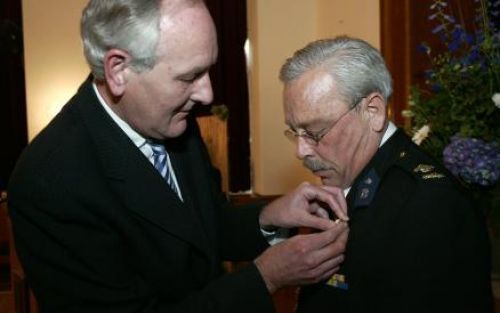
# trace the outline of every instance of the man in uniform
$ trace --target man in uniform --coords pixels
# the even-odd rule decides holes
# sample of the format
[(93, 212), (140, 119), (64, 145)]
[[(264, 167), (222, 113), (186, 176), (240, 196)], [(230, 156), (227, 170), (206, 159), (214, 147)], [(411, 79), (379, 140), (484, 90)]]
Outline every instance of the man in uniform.
[(448, 172), (416, 146), (406, 134), (387, 119), (387, 104), (392, 92), (391, 77), (379, 52), (363, 40), (346, 37), (315, 41), (294, 54), (281, 69), (280, 78), (284, 83), (284, 104), (286, 123), (291, 128), (284, 133), (296, 143), (296, 153), (306, 167), (322, 180), (322, 184), (342, 188), (347, 197), (350, 230), (345, 259), (339, 271), (328, 280), (312, 286), (302, 288), (299, 298), (298, 312), (372, 312), (467, 312), (471, 313), (492, 312), (489, 245), (486, 229), (478, 207)]

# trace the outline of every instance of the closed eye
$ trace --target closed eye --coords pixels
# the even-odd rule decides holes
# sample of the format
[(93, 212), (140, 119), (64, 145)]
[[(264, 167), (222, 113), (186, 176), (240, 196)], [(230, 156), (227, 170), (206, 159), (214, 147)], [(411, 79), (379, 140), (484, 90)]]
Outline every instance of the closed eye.
[(179, 76), (179, 81), (180, 80), (187, 83), (191, 83), (195, 81), (204, 74), (202, 73), (198, 73), (194, 74), (184, 75), (180, 77)]
[(191, 71), (191, 72), (179, 75), (178, 78), (181, 81), (187, 83), (192, 83), (194, 82), (205, 75), (207, 75), (209, 70), (209, 68), (196, 68)]

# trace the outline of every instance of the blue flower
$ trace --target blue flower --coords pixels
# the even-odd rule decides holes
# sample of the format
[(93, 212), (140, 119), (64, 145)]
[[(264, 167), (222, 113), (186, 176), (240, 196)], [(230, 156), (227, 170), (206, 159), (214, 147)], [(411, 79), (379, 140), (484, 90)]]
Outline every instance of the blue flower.
[(418, 45), (417, 46), (417, 52), (422, 53), (424, 53), (429, 54), (431, 51), (430, 47), (427, 44), (423, 43)]
[(477, 184), (484, 186), (490, 186), (495, 184), (498, 180), (500, 176), (500, 146), (496, 143), (488, 143), (482, 140), (474, 138), (464, 138), (456, 135), (451, 138), (451, 142), (446, 147), (443, 152), (443, 160), (444, 164), (455, 176), (459, 177), (468, 183)]

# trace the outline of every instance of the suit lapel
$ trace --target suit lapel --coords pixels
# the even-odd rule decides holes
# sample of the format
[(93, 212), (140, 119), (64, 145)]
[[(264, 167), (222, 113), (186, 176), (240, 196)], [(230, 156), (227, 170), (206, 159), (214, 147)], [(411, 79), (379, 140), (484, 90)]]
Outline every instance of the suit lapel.
[[(172, 165), (176, 171), (176, 175), (181, 189), (183, 193), (184, 202), (186, 206), (190, 207), (201, 220), (200, 226), (199, 230), (203, 232), (205, 237), (210, 242), (215, 243), (215, 231), (210, 225), (215, 225), (214, 214), (214, 197), (212, 193), (210, 178), (205, 167), (204, 160), (209, 158), (203, 145), (195, 119), (188, 119), (188, 126), (186, 131), (181, 137), (171, 140), (165, 144), (171, 158)], [(216, 248), (212, 245), (212, 249)]]
[[(123, 160), (124, 164), (123, 169), (127, 171), (124, 180), (120, 181), (109, 180), (113, 187), (124, 199), (124, 204), (132, 211), (180, 239), (186, 241), (195, 246), (205, 253), (209, 254), (205, 238), (203, 234), (199, 217), (190, 205), (186, 205), (180, 200), (175, 192), (169, 187), (161, 176), (143, 155), (139, 150), (140, 155), (131, 157), (127, 160)], [(185, 193), (185, 199), (189, 199)]]
[[(94, 148), (97, 152), (106, 176), (112, 189), (118, 194), (118, 198), (123, 201), (124, 206), (139, 216), (174, 236), (193, 245), (206, 254), (210, 255), (208, 245), (202, 231), (200, 219), (191, 205), (184, 204), (168, 186), (160, 175), (142, 153), (113, 121), (100, 105), (89, 80), (80, 89), (75, 99), (74, 104), (80, 113), (95, 144)], [(190, 199), (187, 188), (182, 188), (186, 200)]]

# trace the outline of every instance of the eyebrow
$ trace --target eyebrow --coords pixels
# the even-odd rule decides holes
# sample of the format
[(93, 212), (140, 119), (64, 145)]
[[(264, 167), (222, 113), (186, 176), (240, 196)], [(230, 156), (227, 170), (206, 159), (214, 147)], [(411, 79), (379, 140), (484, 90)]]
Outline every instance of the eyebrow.
[[(328, 123), (328, 121), (323, 119), (324, 118), (317, 118), (309, 121), (301, 122), (295, 125), (295, 127), (293, 126), (289, 123), (287, 123), (288, 127), (293, 130), (302, 129), (309, 132), (312, 131), (307, 128), (311, 127), (313, 124), (317, 124), (320, 125), (324, 123)], [(326, 127), (322, 127), (317, 131), (320, 131)]]
[(215, 63), (212, 63), (207, 66), (196, 66), (192, 68), (185, 72), (177, 74), (175, 77), (177, 78), (181, 78), (186, 76), (193, 75), (198, 76), (203, 73), (209, 72), (212, 67)]
[(177, 77), (182, 77), (194, 75), (197, 76), (201, 74), (202, 73), (208, 72), (210, 68), (199, 67), (195, 67), (195, 68), (189, 70), (189, 71), (178, 74)]

